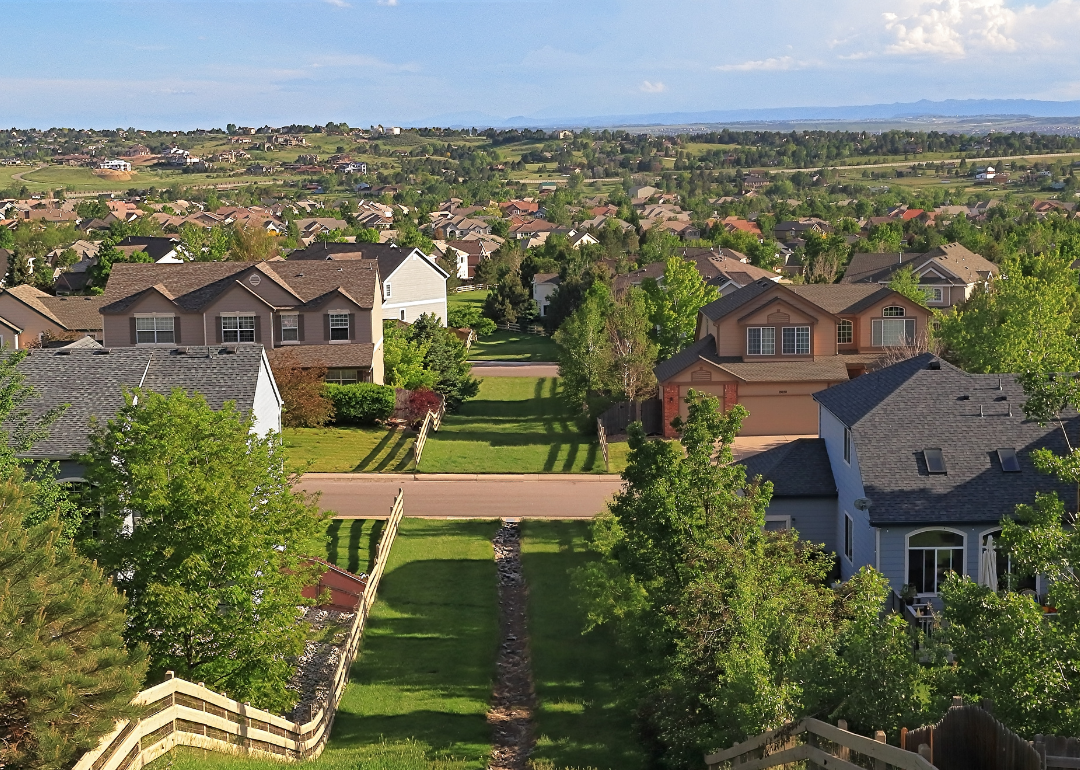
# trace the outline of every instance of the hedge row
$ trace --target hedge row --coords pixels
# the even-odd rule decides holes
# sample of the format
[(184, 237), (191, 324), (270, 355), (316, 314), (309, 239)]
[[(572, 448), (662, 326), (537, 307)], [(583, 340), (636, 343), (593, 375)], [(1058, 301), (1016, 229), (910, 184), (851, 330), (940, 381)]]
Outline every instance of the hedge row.
[(344, 385), (327, 383), (325, 387), (325, 394), (333, 402), (335, 415), (334, 420), (336, 424), (371, 425), (387, 420), (393, 415), (395, 407), (395, 389), (390, 386), (367, 383), (360, 383)]

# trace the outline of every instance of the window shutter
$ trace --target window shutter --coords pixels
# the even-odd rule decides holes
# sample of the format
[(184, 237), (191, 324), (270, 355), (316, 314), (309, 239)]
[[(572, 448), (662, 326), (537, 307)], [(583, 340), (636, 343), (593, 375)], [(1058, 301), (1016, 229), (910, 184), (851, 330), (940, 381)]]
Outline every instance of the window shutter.
[(215, 331), (216, 343), (221, 344), (223, 340), (222, 335), (222, 319), (220, 316), (216, 316), (214, 320), (215, 326)]
[(282, 341), (281, 318), (279, 314), (273, 314), (273, 337), (271, 342), (272, 346), (277, 344)]
[(325, 341), (329, 342), (331, 338), (329, 314), (325, 313), (323, 315), (323, 321), (324, 337)]
[(261, 330), (261, 315), (257, 313), (254, 317), (254, 343), (262, 343)]
[(349, 321), (349, 340), (356, 340), (355, 325), (355, 314), (351, 313), (348, 315)]
[(173, 316), (174, 344), (178, 345), (181, 344), (181, 320), (179, 316)]
[(298, 340), (302, 342), (305, 341), (305, 330), (304, 321), (305, 315), (301, 312), (298, 316)]
[(130, 324), (130, 345), (137, 345), (137, 333), (136, 318), (132, 316), (129, 320)]

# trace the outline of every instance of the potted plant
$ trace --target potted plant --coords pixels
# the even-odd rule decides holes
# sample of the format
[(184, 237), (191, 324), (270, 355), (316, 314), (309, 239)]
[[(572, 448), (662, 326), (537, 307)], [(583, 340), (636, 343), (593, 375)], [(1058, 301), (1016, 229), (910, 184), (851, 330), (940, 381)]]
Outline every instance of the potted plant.
[(917, 597), (917, 590), (913, 584), (904, 584), (901, 589), (900, 594), (901, 599), (909, 606), (913, 604)]

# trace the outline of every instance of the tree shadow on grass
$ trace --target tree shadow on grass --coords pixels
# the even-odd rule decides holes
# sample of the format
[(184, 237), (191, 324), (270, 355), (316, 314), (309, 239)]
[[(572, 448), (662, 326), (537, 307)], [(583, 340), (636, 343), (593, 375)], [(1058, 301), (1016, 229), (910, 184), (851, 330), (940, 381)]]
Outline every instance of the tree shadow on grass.
[(343, 524), (342, 520), (338, 519), (334, 519), (329, 524), (327, 528), (328, 543), (327, 544), (327, 557), (330, 562), (340, 567), (338, 560), (339, 556), (340, 531)]
[(404, 451), (411, 437), (409, 433), (401, 432), (399, 437), (393, 447), (379, 463), (374, 470), (377, 472), (381, 472), (386, 469), (398, 454)]
[(369, 452), (357, 465), (354, 469), (354, 472), (363, 471), (372, 462), (378, 457), (385, 447), (389, 444), (393, 437), (395, 432), (387, 430), (386, 433)]

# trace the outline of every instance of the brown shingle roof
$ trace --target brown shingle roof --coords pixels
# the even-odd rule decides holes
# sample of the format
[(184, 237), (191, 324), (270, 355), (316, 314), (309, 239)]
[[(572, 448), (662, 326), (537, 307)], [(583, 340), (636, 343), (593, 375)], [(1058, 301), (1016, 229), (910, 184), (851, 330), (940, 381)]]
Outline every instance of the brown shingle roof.
[(266, 351), (272, 367), (283, 355), (300, 367), (344, 367), (371, 368), (374, 352), (374, 343), (356, 343), (346, 345), (307, 345), (285, 346)]
[(3, 290), (64, 329), (78, 331), (101, 330), (103, 326), (101, 315), (101, 308), (104, 303), (104, 296), (80, 297), (55, 297), (28, 285), (19, 285)]
[(968, 284), (979, 282), (998, 272), (998, 266), (956, 242), (937, 247), (926, 253), (858, 253), (853, 255), (842, 279), (842, 284), (887, 282), (895, 271), (904, 265), (916, 270), (922, 269), (928, 262), (933, 262), (951, 274)]
[(251, 271), (255, 270), (294, 294), (301, 303), (308, 303), (336, 289), (340, 288), (363, 308), (373, 307), (378, 269), (376, 260), (350, 260), (342, 262), (309, 261), (295, 262), (280, 261), (259, 263), (243, 262), (169, 264), (136, 264), (122, 263), (114, 265), (104, 295), (103, 313), (124, 313), (143, 292), (156, 286), (164, 294), (172, 296), (180, 310), (198, 311)]
[(892, 291), (876, 284), (868, 285), (808, 284), (787, 286), (788, 289), (827, 311), (836, 315), (855, 311), (857, 305), (861, 305), (863, 301), (880, 293), (882, 297)]

